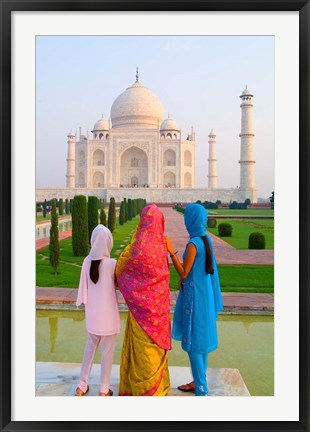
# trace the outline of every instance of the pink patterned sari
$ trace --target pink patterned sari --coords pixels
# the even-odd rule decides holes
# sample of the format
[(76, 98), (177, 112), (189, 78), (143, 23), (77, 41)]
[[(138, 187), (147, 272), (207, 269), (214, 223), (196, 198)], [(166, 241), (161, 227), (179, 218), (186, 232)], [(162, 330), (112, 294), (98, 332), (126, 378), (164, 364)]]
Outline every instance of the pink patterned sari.
[(167, 257), (167, 250), (164, 239), (164, 218), (162, 213), (155, 204), (147, 205), (142, 211), (139, 224), (133, 237), (132, 242), (124, 251), (117, 262), (116, 273), (119, 288), (124, 297), (129, 309), (129, 313), (122, 352), (121, 363), (120, 395), (166, 395), (170, 389), (170, 384), (168, 368), (168, 355), (167, 350), (171, 349), (170, 295), (169, 284), (169, 269)]

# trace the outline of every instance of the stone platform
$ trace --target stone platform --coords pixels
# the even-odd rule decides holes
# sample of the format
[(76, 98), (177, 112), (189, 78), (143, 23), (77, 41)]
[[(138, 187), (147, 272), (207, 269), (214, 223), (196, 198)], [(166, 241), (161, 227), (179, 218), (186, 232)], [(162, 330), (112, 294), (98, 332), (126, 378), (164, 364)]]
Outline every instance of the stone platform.
[[(81, 365), (73, 363), (36, 362), (36, 396), (74, 396), (75, 391), (78, 383)], [(208, 368), (207, 375), (209, 390), (209, 396), (251, 396), (238, 369), (226, 368)], [(172, 389), (167, 396), (194, 396), (194, 393), (185, 393), (178, 390), (177, 387), (182, 384), (192, 381), (192, 376), (189, 367), (180, 367), (170, 366), (169, 368), (171, 385)], [(89, 382), (90, 390), (87, 396), (98, 396), (99, 390), (100, 364), (94, 364), (92, 370)], [(110, 386), (114, 393), (114, 397), (118, 395), (119, 379), (119, 365), (113, 365), (112, 370)]]

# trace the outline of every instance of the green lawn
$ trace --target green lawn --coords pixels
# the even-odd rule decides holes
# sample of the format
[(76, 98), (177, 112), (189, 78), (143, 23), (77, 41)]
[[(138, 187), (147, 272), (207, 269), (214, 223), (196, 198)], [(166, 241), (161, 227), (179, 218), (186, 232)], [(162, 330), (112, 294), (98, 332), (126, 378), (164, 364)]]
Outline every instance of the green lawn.
[[(221, 219), (217, 219), (217, 228), (208, 228), (208, 231), (213, 234), (230, 244), (237, 249), (248, 249), (248, 239), (250, 234), (254, 232), (260, 232), (264, 234), (266, 242), (266, 249), (274, 249), (274, 219), (268, 219), (265, 220), (261, 219)], [(218, 225), (221, 223), (228, 223), (232, 225), (233, 229), (231, 237), (219, 237), (218, 232)]]
[(209, 216), (214, 215), (242, 215), (251, 216), (255, 215), (259, 216), (263, 215), (268, 216), (274, 216), (274, 210), (270, 209), (235, 209), (237, 210), (229, 209), (208, 209), (207, 211)]
[[(49, 251), (48, 247), (41, 250), (36, 253), (36, 282), (37, 286), (48, 287), (78, 287), (80, 271), (84, 257), (74, 257), (72, 253), (72, 238), (67, 238), (67, 239), (60, 241), (60, 255), (61, 263), (58, 269), (58, 275), (54, 275), (51, 267), (49, 263)], [(117, 221), (115, 230), (113, 234), (114, 244), (111, 254), (111, 257), (116, 258), (119, 256), (120, 252), (130, 241), (135, 228), (139, 221), (140, 217), (137, 216), (122, 226), (120, 226)]]
[[(246, 292), (273, 293), (274, 281), (274, 270), (273, 266), (260, 266), (218, 265), (219, 271), (221, 287), (223, 292)], [(48, 259), (48, 249), (46, 248), (37, 253), (37, 286), (48, 287), (78, 288), (81, 266), (84, 258), (71, 257), (71, 239), (67, 239), (60, 242), (61, 246), (61, 263), (58, 270), (60, 274), (54, 275)], [(173, 266), (170, 266), (170, 290), (177, 290), (179, 278)]]
[[(222, 292), (242, 292), (265, 293), (274, 293), (274, 266), (236, 265), (219, 265), (218, 268), (221, 288)], [(179, 277), (172, 265), (170, 268), (170, 290), (177, 290)]]

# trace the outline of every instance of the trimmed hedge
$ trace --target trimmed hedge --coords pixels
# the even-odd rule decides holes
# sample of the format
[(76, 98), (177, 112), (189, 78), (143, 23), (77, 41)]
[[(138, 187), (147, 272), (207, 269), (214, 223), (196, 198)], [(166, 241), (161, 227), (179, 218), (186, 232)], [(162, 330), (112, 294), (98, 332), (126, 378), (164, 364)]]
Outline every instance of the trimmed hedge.
[(232, 225), (231, 225), (228, 223), (220, 223), (218, 226), (218, 228), (219, 236), (224, 237), (228, 237), (232, 236)]
[(113, 233), (115, 229), (116, 215), (115, 202), (115, 198), (113, 197), (111, 197), (109, 206), (108, 215), (108, 227), (111, 232), (112, 233)]
[(94, 229), (98, 224), (98, 198), (95, 196), (89, 196), (88, 201), (88, 233), (89, 243), (90, 241), (92, 232)]
[(59, 265), (60, 259), (59, 233), (58, 226), (58, 216), (56, 206), (56, 199), (52, 199), (51, 220), (50, 234), (49, 245), (49, 259), (50, 263), (54, 270), (54, 274), (57, 275), (57, 270)]
[(251, 249), (265, 249), (265, 237), (262, 233), (258, 232), (255, 232), (250, 234), (249, 239), (248, 248)]
[(88, 223), (87, 202), (86, 197), (82, 195), (78, 195), (74, 197), (72, 205), (72, 240), (73, 256), (87, 256), (89, 248), (88, 237)]
[(210, 228), (216, 228), (217, 224), (217, 222), (216, 218), (214, 218), (210, 217), (209, 219), (208, 217), (207, 223), (207, 227)]
[(104, 200), (102, 200), (102, 205), (100, 211), (100, 224), (104, 225), (105, 227), (107, 224), (107, 220), (105, 211), (105, 207)]
[(65, 213), (68, 214), (70, 213), (69, 206), (69, 200), (67, 199), (65, 199)]
[(63, 215), (64, 211), (64, 203), (62, 198), (60, 198), (59, 203), (59, 215)]
[(122, 201), (120, 206), (119, 217), (119, 223), (120, 225), (124, 225), (125, 221), (125, 206), (124, 201)]

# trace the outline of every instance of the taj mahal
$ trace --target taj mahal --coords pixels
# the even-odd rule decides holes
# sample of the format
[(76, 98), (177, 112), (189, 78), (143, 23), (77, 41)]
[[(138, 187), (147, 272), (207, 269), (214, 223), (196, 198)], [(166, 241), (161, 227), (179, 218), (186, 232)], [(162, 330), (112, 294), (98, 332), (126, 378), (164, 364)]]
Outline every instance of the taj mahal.
[(236, 188), (218, 188), (216, 145), (216, 134), (212, 129), (209, 135), (209, 156), (207, 161), (199, 161), (206, 164), (207, 188), (196, 188), (195, 181), (196, 162), (195, 157), (195, 132), (193, 126), (187, 135), (182, 136), (181, 128), (169, 115), (165, 118), (163, 105), (156, 95), (140, 82), (137, 68), (135, 82), (116, 98), (111, 108), (110, 119), (101, 118), (95, 122), (94, 127), (84, 135), (80, 127), (79, 136), (71, 130), (67, 136), (67, 168), (65, 188), (36, 188), (36, 200), (41, 201), (55, 197), (65, 199), (82, 194), (88, 196), (94, 195), (107, 201), (113, 196), (118, 203), (125, 198), (144, 198), (149, 202), (191, 202), (199, 200), (203, 201), (242, 202), (249, 197), (252, 203), (257, 202), (257, 192), (255, 184), (254, 136), (252, 122), (253, 95), (247, 87), (241, 94), (241, 106), (240, 159), (240, 185)]

